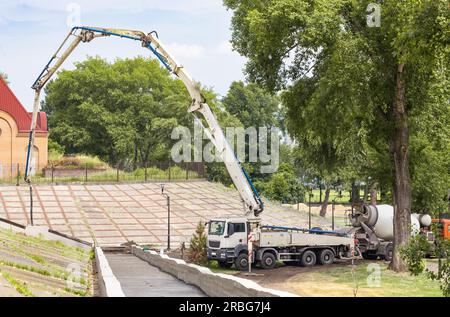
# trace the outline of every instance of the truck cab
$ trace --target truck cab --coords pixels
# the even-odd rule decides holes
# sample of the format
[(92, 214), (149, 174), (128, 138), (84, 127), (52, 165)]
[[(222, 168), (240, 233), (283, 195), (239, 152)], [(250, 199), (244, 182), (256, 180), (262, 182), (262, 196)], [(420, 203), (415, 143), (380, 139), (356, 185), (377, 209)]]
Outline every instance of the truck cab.
[(247, 241), (250, 228), (250, 224), (247, 218), (241, 217), (234, 218), (220, 218), (211, 220), (208, 224), (207, 247), (207, 255), (209, 260), (217, 260), (220, 267), (231, 267), (238, 256), (244, 253), (247, 255)]
[(444, 218), (440, 219), (433, 219), (432, 222), (433, 223), (438, 225), (439, 230), (441, 238), (442, 238), (445, 240), (450, 240), (450, 219)]

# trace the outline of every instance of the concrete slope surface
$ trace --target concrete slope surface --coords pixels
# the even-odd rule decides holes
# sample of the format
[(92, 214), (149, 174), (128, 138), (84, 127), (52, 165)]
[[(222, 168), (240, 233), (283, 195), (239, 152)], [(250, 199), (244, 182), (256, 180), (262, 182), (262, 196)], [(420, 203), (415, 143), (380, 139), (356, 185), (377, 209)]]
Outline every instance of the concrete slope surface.
[(11, 296), (18, 297), (22, 296), (31, 297), (58, 297), (93, 296), (93, 276), (90, 250), (67, 246), (61, 242), (45, 240), (39, 237), (32, 237), (10, 230), (0, 229), (0, 297), (7, 297)]
[(195, 286), (188, 285), (167, 273), (162, 272), (157, 268), (150, 265), (137, 257), (130, 254), (106, 253), (105, 254), (112, 271), (120, 283), (124, 294), (128, 297), (203, 297), (206, 295)]
[[(167, 236), (167, 203), (161, 192), (159, 183), (139, 183), (133, 184), (86, 185), (79, 184), (63, 185), (38, 185), (34, 187), (34, 213), (35, 225), (43, 225), (60, 232), (103, 246), (119, 245), (129, 241), (157, 246), (166, 244)], [(205, 221), (218, 216), (234, 215), (243, 216), (242, 203), (237, 192), (220, 184), (203, 181), (175, 182), (165, 184), (165, 192), (171, 196), (171, 237), (172, 247), (178, 247), (181, 242), (188, 242), (199, 221)], [(0, 217), (25, 225), (30, 223), (29, 206), (29, 187), (0, 186)], [(262, 217), (264, 223), (274, 225), (293, 225), (303, 227), (308, 226), (307, 213), (283, 207), (278, 204), (268, 202)], [(314, 225), (322, 225), (322, 220), (316, 219)]]

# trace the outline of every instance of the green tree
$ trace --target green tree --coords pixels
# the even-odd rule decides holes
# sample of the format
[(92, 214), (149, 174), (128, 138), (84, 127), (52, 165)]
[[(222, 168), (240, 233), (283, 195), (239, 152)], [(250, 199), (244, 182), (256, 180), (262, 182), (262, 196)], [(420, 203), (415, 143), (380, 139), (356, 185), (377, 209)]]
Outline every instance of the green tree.
[[(243, 128), (243, 125), (239, 119), (235, 115), (231, 114), (227, 110), (223, 103), (219, 99), (217, 94), (212, 89), (208, 88), (202, 88), (202, 92), (218, 121), (224, 133), (226, 133), (226, 127)], [(207, 176), (208, 180), (221, 183), (227, 186), (231, 186), (232, 182), (231, 178), (223, 162), (208, 162), (204, 165), (206, 165)], [(203, 143), (203, 148), (205, 148), (205, 145), (211, 141), (209, 139), (205, 139)], [(206, 122), (202, 120), (204, 126), (207, 127)], [(214, 154), (215, 152), (215, 148), (213, 148)]]
[[(227, 94), (222, 100), (222, 104), (229, 113), (239, 119), (245, 129), (255, 129), (255, 136), (259, 141), (259, 128), (266, 128), (270, 131), (273, 128), (284, 129), (282, 113), (280, 107), (280, 98), (271, 94), (264, 90), (258, 85), (254, 83), (250, 83), (246, 84), (240, 81), (231, 84)], [(261, 162), (251, 162), (251, 168), (247, 169), (252, 179), (262, 179), (271, 176), (261, 173)], [(250, 148), (259, 151), (259, 142), (253, 143), (251, 139), (246, 138), (246, 151), (245, 162), (249, 161)]]
[(0, 71), (0, 78), (4, 80), (7, 84), (9, 84), (8, 77), (6, 73)]
[(138, 164), (152, 160), (168, 159), (172, 141), (170, 136), (173, 128), (179, 125), (193, 126), (187, 111), (190, 103), (189, 97), (181, 81), (171, 77), (168, 71), (162, 68), (157, 61), (141, 58), (118, 60), (112, 64), (102, 59), (96, 57), (77, 64), (76, 69), (72, 71), (62, 71), (57, 78), (46, 86), (46, 97), (43, 108), (48, 113), (50, 130), (50, 139), (65, 147), (66, 153), (83, 153), (97, 156), (113, 164), (122, 163), (134, 169)]
[(297, 203), (304, 200), (305, 189), (296, 173), (292, 164), (285, 162), (280, 164), (278, 171), (265, 180), (256, 180), (255, 185), (260, 191), (262, 195), (263, 195), (269, 199), (278, 201), (284, 203)]
[(233, 82), (230, 87), (226, 96), (222, 100), (222, 102), (228, 112), (238, 118), (245, 128), (254, 127), (257, 129), (261, 127), (271, 128), (280, 126), (279, 106), (280, 102), (279, 98), (270, 94), (265, 91), (258, 85), (254, 83), (245, 84), (241, 82)]
[[(392, 189), (395, 210), (394, 221), (395, 243), (393, 260), (390, 267), (396, 271), (406, 271), (406, 266), (399, 256), (399, 248), (408, 242), (410, 234), (411, 193), (410, 148), (410, 135), (415, 133), (411, 124), (413, 118), (426, 109), (436, 91), (434, 84), (447, 70), (449, 64), (449, 13), (447, 0), (430, 0), (386, 1), (381, 4), (381, 27), (371, 27), (367, 26), (368, 4), (373, 1), (329, 0), (288, 0), (252, 1), (224, 0), (227, 7), (233, 10), (233, 45), (238, 52), (249, 58), (246, 69), (250, 79), (261, 83), (271, 90), (286, 89), (300, 104), (307, 94), (307, 107), (320, 109), (322, 114), (309, 119), (323, 122), (341, 133), (335, 135), (341, 141), (348, 135), (350, 143), (353, 139), (348, 131), (355, 135), (387, 164), (382, 174), (387, 177)], [(294, 121), (303, 114), (294, 112), (288, 115)], [(337, 147), (334, 142), (328, 146)], [(368, 163), (373, 158), (367, 156)], [(349, 131), (348, 126), (356, 127)]]
[(207, 254), (207, 238), (205, 232), (205, 226), (203, 223), (199, 222), (196, 229), (195, 234), (192, 236), (187, 254), (188, 259), (189, 261), (197, 264), (204, 265), (208, 263)]

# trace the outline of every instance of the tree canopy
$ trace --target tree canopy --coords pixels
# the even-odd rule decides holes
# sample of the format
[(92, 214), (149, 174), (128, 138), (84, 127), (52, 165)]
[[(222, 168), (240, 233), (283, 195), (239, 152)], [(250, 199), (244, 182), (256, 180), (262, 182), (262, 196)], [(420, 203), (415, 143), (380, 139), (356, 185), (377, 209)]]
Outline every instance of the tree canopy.
[(190, 103), (190, 99), (181, 81), (171, 77), (168, 71), (162, 68), (155, 59), (151, 61), (143, 58), (118, 60), (112, 64), (95, 56), (77, 64), (75, 71), (61, 71), (57, 79), (48, 84), (43, 109), (48, 113), (51, 139), (64, 146), (66, 153), (83, 153), (95, 155), (113, 164), (120, 163), (136, 164), (151, 160), (168, 159), (171, 142), (170, 136), (173, 128), (179, 125), (190, 127), (192, 123), (187, 111)]
[(8, 77), (6, 73), (0, 71), (0, 78), (1, 78), (8, 84), (9, 84)]
[(238, 118), (245, 128), (252, 127), (258, 128), (263, 127), (271, 128), (272, 127), (280, 127), (280, 110), (279, 108), (280, 102), (279, 98), (270, 94), (255, 83), (246, 84), (240, 81), (241, 82), (233, 82), (230, 87), (226, 96), (222, 100), (223, 105), (228, 112)]
[[(343, 167), (351, 167), (351, 172), (366, 173), (391, 188), (395, 211), (394, 229), (396, 245), (392, 269), (407, 270), (398, 255), (398, 247), (409, 240), (409, 216), (412, 202), (417, 203), (416, 207), (423, 209), (422, 202), (433, 200), (435, 204), (446, 194), (448, 183), (448, 150), (448, 128), (438, 133), (436, 127), (448, 121), (449, 111), (448, 93), (449, 37), (449, 17), (448, 2), (444, 0), (431, 0), (385, 1), (381, 3), (381, 25), (372, 28), (367, 23), (369, 1), (333, 0), (291, 0), (247, 1), (225, 0), (225, 5), (233, 11), (233, 46), (242, 55), (248, 58), (246, 69), (249, 79), (260, 83), (271, 91), (284, 90), (283, 101), (287, 108), (288, 129), (298, 141), (311, 165), (322, 171), (339, 171)], [(437, 112), (445, 118), (425, 129), (424, 120), (430, 120)], [(433, 161), (434, 172), (428, 172), (421, 155), (427, 157), (426, 163)], [(433, 195), (423, 189), (436, 177), (432, 187)]]

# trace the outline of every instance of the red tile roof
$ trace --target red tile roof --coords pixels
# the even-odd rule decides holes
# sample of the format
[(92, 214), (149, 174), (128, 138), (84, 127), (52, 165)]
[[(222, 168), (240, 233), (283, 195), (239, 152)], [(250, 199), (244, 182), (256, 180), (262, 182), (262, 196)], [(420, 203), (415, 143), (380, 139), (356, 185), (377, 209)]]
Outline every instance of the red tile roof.
[[(29, 132), (31, 123), (32, 114), (26, 111), (26, 110), (2, 78), (0, 78), (0, 110), (5, 112), (12, 116), (15, 120), (18, 127), (19, 132)], [(47, 117), (45, 112), (39, 112), (37, 121), (36, 132), (48, 132), (47, 121)]]

